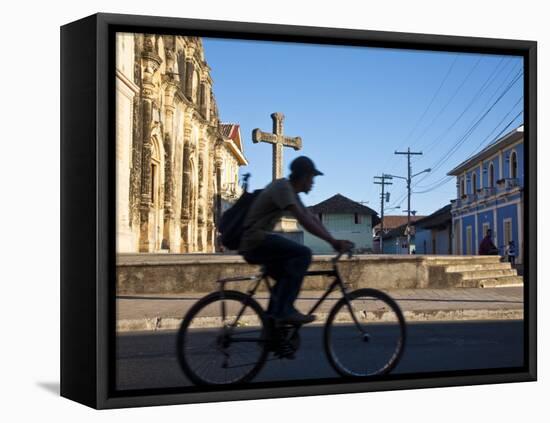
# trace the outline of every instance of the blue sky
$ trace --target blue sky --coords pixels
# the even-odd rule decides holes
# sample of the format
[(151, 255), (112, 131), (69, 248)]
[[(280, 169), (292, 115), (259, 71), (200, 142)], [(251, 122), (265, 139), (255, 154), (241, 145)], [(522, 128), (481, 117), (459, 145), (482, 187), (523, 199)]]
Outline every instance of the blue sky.
[[(415, 177), (411, 209), (426, 215), (448, 203), (456, 194), (455, 181), (445, 176), (447, 172), (491, 141), (501, 132), (505, 133), (523, 123), (523, 62), (521, 57), (442, 52), (427, 52), (407, 50), (214, 39), (203, 39), (206, 60), (210, 67), (221, 121), (240, 124), (245, 153), (250, 165), (241, 169), (241, 173), (250, 172), (252, 189), (262, 187), (271, 181), (271, 144), (252, 144), (251, 133), (255, 127), (271, 133), (272, 127), (271, 112), (285, 113), (285, 135), (303, 137), (303, 150), (284, 149), (284, 167), (286, 176), (291, 159), (303, 154), (312, 158), (325, 175), (316, 178), (314, 191), (302, 197), (306, 205), (313, 205), (339, 193), (357, 201), (363, 201), (379, 212), (379, 185), (374, 185), (374, 176), (384, 173), (406, 176), (406, 156), (393, 155), (395, 150), (423, 151), (423, 155), (413, 157), (413, 174), (430, 167), (435, 171)], [(394, 178), (389, 202), (386, 207), (401, 205), (401, 210), (406, 210), (405, 181)], [(404, 214), (399, 209), (386, 214)]]

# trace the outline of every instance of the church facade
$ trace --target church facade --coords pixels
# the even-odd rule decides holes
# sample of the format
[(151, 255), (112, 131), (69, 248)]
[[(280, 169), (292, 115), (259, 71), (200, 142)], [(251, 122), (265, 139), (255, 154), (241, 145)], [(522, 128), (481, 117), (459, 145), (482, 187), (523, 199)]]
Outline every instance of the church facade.
[(217, 250), (216, 225), (223, 203), (237, 198), (240, 193), (238, 178), (239, 167), (247, 164), (244, 154), (238, 125), (220, 123), (209, 68), (205, 60), (202, 40), (198, 37), (145, 34), (118, 33), (116, 41), (116, 164), (117, 192), (116, 196), (117, 252), (211, 253)]

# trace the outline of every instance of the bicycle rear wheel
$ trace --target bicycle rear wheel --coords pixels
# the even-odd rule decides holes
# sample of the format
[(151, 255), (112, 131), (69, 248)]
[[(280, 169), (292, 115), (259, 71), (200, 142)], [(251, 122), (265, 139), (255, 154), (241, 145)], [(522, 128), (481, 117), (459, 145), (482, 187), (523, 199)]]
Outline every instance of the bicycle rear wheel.
[(406, 339), (406, 327), (403, 314), (396, 302), (386, 294), (374, 289), (359, 289), (348, 294), (348, 301), (344, 298), (338, 301), (329, 314), (324, 331), (324, 341), (325, 351), (332, 367), (341, 375), (345, 377), (368, 377), (386, 374), (393, 370), (402, 356)]
[(219, 292), (212, 293), (200, 300), (189, 310), (180, 327), (177, 339), (177, 357), (183, 371), (195, 385), (217, 385), (241, 383), (249, 381), (260, 371), (266, 360), (268, 352), (266, 342), (267, 332), (264, 313), (260, 305), (250, 297), (238, 291), (224, 291), (223, 295)]

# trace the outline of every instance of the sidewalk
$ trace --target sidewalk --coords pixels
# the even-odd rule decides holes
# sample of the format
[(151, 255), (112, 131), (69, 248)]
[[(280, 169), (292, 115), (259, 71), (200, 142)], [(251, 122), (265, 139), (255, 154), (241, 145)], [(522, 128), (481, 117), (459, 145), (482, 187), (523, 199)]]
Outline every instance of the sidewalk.
[[(407, 321), (495, 320), (523, 319), (523, 287), (508, 287), (504, 288), (421, 289), (400, 289), (385, 291), (396, 300), (403, 311)], [(186, 293), (173, 295), (145, 295), (117, 296), (117, 331), (122, 332), (152, 330), (165, 330), (178, 328), (184, 315), (196, 301), (208, 293)], [(295, 305), (303, 312), (309, 310), (324, 291), (303, 291)], [(316, 313), (318, 324), (323, 322), (331, 308), (340, 297), (336, 291), (319, 308)], [(255, 297), (265, 309), (268, 299), (268, 294), (260, 291)], [(383, 321), (383, 314), (376, 317)]]

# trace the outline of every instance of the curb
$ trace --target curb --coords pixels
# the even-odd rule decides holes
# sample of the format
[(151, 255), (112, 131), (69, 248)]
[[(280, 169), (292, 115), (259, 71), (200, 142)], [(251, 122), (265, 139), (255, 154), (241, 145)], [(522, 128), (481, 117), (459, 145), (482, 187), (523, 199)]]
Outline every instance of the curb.
[[(486, 309), (482, 310), (476, 309), (454, 309), (452, 310), (407, 310), (403, 311), (406, 322), (432, 322), (455, 321), (484, 320), (523, 320), (523, 309), (500, 309), (490, 310)], [(160, 317), (154, 318), (130, 319), (117, 320), (116, 325), (116, 333), (123, 333), (143, 331), (151, 331), (178, 330), (183, 319), (168, 317), (164, 318)], [(367, 313), (366, 319), (371, 322), (386, 322), (393, 318), (390, 313)], [(213, 327), (215, 317), (206, 317), (198, 319), (197, 327), (204, 328)], [(329, 313), (316, 313), (317, 319), (312, 325), (320, 325), (324, 323)], [(252, 316), (243, 316), (243, 324), (257, 324), (257, 319)], [(347, 323), (351, 323), (351, 319), (343, 319), (338, 322)]]

